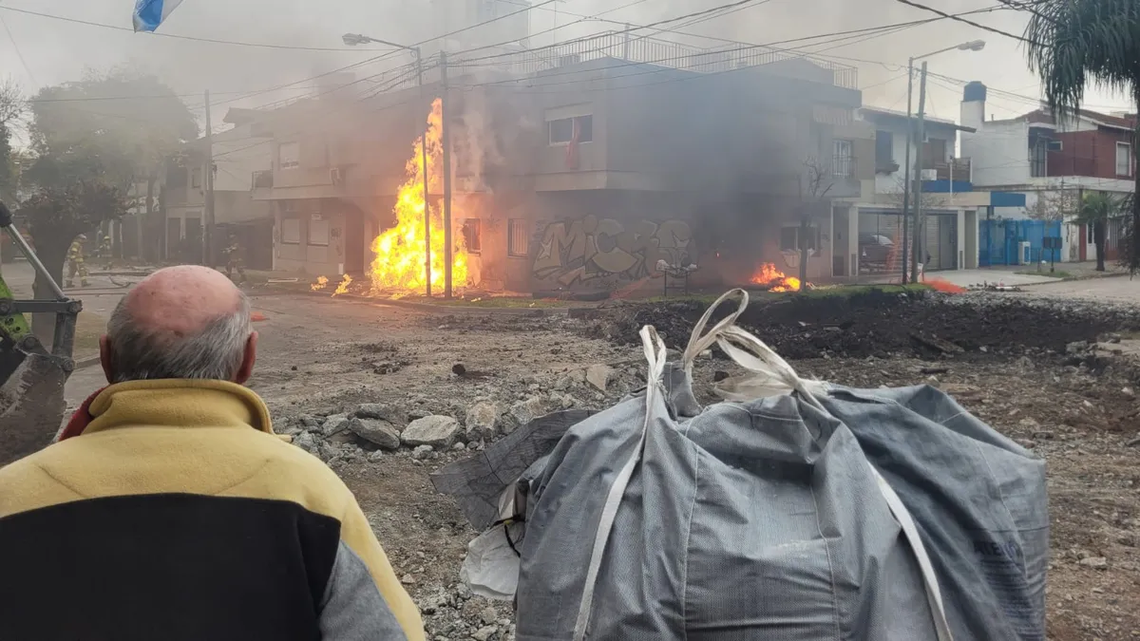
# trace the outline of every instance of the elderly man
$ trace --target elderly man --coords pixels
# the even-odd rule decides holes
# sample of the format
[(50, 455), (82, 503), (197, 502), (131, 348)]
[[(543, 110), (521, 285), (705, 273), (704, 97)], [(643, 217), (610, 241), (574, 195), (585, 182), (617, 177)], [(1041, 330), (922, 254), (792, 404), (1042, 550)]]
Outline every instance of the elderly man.
[(273, 434), (267, 409), (258, 396), (243, 386), (253, 368), (257, 343), (246, 298), (221, 272), (183, 265), (157, 271), (132, 290), (115, 309), (101, 343), (102, 364), (110, 385), (90, 399), (56, 444), (0, 470), (0, 639), (52, 641), (105, 640), (423, 640), (424, 634), (419, 612), (396, 578), (361, 509), (346, 486), (318, 460)]

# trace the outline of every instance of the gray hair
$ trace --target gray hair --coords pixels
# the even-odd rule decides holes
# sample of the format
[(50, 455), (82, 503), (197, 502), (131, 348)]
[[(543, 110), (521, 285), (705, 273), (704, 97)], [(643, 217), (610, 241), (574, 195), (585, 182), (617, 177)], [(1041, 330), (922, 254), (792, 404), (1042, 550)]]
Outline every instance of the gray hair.
[(156, 332), (139, 326), (126, 308), (126, 297), (118, 304), (108, 323), (108, 338), (111, 344), (111, 362), (115, 383), (137, 380), (168, 379), (204, 379), (233, 380), (242, 364), (246, 345), (251, 333), (250, 304), (244, 293), (240, 293), (240, 303), (237, 312), (214, 319), (195, 335), (176, 337), (164, 332)]

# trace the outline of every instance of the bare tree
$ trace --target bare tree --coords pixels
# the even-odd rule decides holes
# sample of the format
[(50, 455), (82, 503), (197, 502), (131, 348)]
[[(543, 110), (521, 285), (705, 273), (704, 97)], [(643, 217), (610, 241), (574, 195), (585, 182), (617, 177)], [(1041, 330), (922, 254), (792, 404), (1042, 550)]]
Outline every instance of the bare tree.
[[(925, 192), (919, 193), (915, 190), (910, 190), (911, 203), (909, 209), (912, 215), (916, 208), (916, 198), (920, 199), (924, 210), (937, 209), (946, 206), (946, 199), (940, 194)], [(901, 212), (904, 208), (905, 184), (904, 180), (900, 177), (897, 181), (896, 187), (886, 194), (885, 197), (892, 208), (897, 209)]]
[(801, 283), (801, 289), (807, 282), (807, 270), (809, 258), (809, 244), (808, 239), (811, 227), (810, 225), (812, 214), (819, 210), (834, 184), (834, 174), (830, 167), (822, 164), (815, 157), (810, 157), (803, 162), (805, 169), (806, 184), (801, 184), (800, 228), (798, 236), (800, 252), (799, 278)]
[(0, 79), (0, 125), (14, 127), (22, 121), (26, 113), (27, 103), (19, 86), (14, 79), (10, 78)]

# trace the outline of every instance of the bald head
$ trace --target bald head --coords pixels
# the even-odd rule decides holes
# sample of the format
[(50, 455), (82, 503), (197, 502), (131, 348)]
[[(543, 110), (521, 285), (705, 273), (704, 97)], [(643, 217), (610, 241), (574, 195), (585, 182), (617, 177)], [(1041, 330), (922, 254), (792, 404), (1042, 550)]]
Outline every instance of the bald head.
[(216, 270), (201, 266), (184, 265), (160, 269), (141, 281), (124, 297), (125, 312), (140, 329), (167, 336), (173, 340), (199, 333), (212, 322), (239, 311), (242, 303), (242, 293), (226, 276)]
[(108, 332), (102, 342), (104, 368), (111, 383), (132, 380), (179, 378), (216, 379), (244, 382), (252, 368), (256, 334), (251, 331), (248, 299), (226, 276), (215, 270), (204, 267), (187, 265), (167, 268), (155, 272), (142, 281), (123, 298), (108, 323)]

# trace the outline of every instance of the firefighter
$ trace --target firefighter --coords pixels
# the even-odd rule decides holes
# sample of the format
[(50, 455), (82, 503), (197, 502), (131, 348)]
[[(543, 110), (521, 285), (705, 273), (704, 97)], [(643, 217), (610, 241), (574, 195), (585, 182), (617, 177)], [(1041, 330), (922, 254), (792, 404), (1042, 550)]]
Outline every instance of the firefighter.
[(69, 248), (67, 255), (68, 267), (68, 274), (66, 284), (67, 287), (74, 287), (74, 278), (77, 272), (81, 278), (81, 287), (88, 287), (88, 271), (84, 262), (83, 249), (83, 244), (87, 239), (86, 234), (80, 234), (73, 242)]
[(246, 276), (243, 265), (241, 255), (241, 246), (235, 234), (231, 234), (229, 238), (229, 243), (224, 252), (226, 259), (226, 275), (233, 281), (233, 273), (236, 269), (239, 278), (238, 283), (242, 283), (246, 281)]
[(103, 259), (106, 271), (113, 269), (112, 241), (109, 234), (101, 235), (98, 250), (98, 254), (99, 258)]

